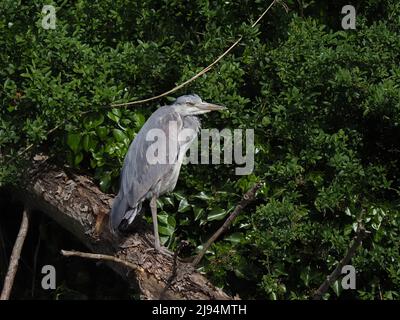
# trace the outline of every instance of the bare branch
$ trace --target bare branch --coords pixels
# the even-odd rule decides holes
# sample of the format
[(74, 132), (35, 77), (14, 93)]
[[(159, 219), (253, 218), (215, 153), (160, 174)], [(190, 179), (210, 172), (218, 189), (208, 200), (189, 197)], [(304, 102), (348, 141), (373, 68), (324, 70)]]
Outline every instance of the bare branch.
[(224, 223), (211, 237), (204, 246), (200, 253), (196, 257), (193, 262), (193, 266), (196, 266), (201, 260), (210, 246), (215, 242), (220, 235), (226, 231), (240, 212), (250, 203), (255, 200), (256, 196), (256, 192), (258, 191), (262, 184), (262, 182), (258, 182), (244, 195), (239, 203)]
[(356, 234), (352, 242), (352, 243), (343, 259), (342, 259), (334, 270), (326, 279), (321, 285), (315, 293), (313, 297), (314, 300), (320, 300), (327, 291), (332, 284), (338, 279), (341, 274), (341, 271), (344, 265), (347, 265), (355, 254), (358, 248), (361, 244), (363, 239), (365, 238), (368, 233), (365, 229), (363, 225), (359, 223)]
[(87, 252), (73, 251), (61, 250), (61, 254), (64, 256), (69, 257), (73, 256), (90, 259), (95, 260), (111, 261), (114, 262), (121, 264), (135, 271), (144, 272), (143, 268), (141, 268), (138, 266), (128, 261), (119, 258), (114, 256), (102, 254), (86, 253)]
[(163, 300), (166, 292), (172, 284), (177, 275), (178, 264), (177, 263), (178, 256), (183, 248), (187, 246), (188, 245), (188, 241), (182, 240), (174, 253), (173, 260), (173, 268), (171, 276), (168, 279), (166, 285), (162, 291), (160, 295), (159, 300)]
[(28, 231), (30, 210), (25, 206), (23, 213), (22, 221), (20, 227), (12, 252), (8, 269), (4, 282), (3, 288), (1, 293), (0, 300), (9, 300), (10, 295), (13, 285), (15, 277), (18, 267), (20, 257), (23, 245)]

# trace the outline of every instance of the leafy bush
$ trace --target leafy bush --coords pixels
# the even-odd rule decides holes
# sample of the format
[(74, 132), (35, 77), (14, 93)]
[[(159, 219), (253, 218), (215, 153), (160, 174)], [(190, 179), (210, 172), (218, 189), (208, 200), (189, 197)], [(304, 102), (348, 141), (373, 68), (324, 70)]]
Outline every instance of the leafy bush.
[[(205, 117), (202, 126), (221, 128), (255, 128), (256, 166), (252, 176), (235, 177), (233, 166), (217, 165), (183, 166), (176, 192), (160, 199), (160, 232), (164, 243), (174, 249), (181, 238), (189, 240), (193, 254), (221, 224), (247, 190), (259, 179), (266, 181), (256, 201), (239, 216), (230, 232), (211, 247), (202, 267), (215, 282), (232, 293), (239, 293), (242, 297), (277, 299), (308, 299), (344, 255), (355, 232), (355, 226), (360, 216), (371, 233), (352, 261), (357, 271), (357, 291), (341, 291), (337, 283), (325, 297), (372, 299), (399, 299), (400, 279), (399, 258), (399, 194), (400, 36), (400, 5), (395, 1), (355, 1), (357, 12), (357, 29), (346, 31), (340, 29), (341, 9), (348, 1), (286, 1), (292, 10), (287, 14), (278, 4), (255, 29), (249, 26), (268, 5), (263, 1), (218, 2), (206, 1), (132, 1), (125, 0), (85, 2), (54, 1), (57, 8), (56, 30), (45, 30), (40, 26), (42, 2), (3, 1), (0, 5), (0, 85), (0, 153), (1, 157), (0, 184), (14, 182), (17, 169), (27, 165), (24, 159), (40, 149), (54, 156), (55, 160), (92, 173), (104, 191), (115, 192), (122, 161), (130, 142), (156, 106), (169, 103), (172, 97), (138, 107), (126, 108), (110, 108), (110, 103), (133, 100), (158, 94), (189, 78), (212, 61), (241, 34), (244, 38), (240, 45), (211, 71), (178, 93), (196, 92), (205, 99), (229, 106), (227, 113)], [(36, 146), (28, 152), (23, 151), (31, 144)]]

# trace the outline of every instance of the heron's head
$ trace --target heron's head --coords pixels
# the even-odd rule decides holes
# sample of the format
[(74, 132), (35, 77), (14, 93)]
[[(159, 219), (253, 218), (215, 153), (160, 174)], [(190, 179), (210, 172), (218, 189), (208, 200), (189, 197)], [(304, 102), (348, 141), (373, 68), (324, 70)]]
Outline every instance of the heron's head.
[(179, 113), (183, 115), (198, 115), (206, 113), (217, 110), (222, 110), (226, 109), (226, 107), (221, 106), (203, 101), (198, 95), (194, 94), (188, 95), (180, 96), (174, 103), (175, 110)]

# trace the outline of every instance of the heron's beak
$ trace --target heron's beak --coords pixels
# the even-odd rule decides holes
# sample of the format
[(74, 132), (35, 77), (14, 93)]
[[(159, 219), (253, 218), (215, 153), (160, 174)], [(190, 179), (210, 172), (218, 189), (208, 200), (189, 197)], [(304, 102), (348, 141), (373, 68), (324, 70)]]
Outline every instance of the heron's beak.
[(204, 102), (201, 103), (196, 106), (199, 108), (199, 109), (211, 111), (223, 110), (227, 109), (226, 107), (210, 103)]

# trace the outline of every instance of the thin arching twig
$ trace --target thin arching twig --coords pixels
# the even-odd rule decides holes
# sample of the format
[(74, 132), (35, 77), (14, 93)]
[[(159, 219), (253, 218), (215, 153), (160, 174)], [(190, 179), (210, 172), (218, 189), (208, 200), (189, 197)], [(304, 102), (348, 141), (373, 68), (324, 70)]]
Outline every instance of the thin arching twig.
[(1, 293), (0, 300), (8, 300), (12, 289), (15, 277), (17, 271), (23, 245), (28, 231), (30, 210), (29, 208), (25, 207), (23, 213), (22, 221), (20, 227), (12, 252), (8, 269), (4, 282), (3, 288)]

